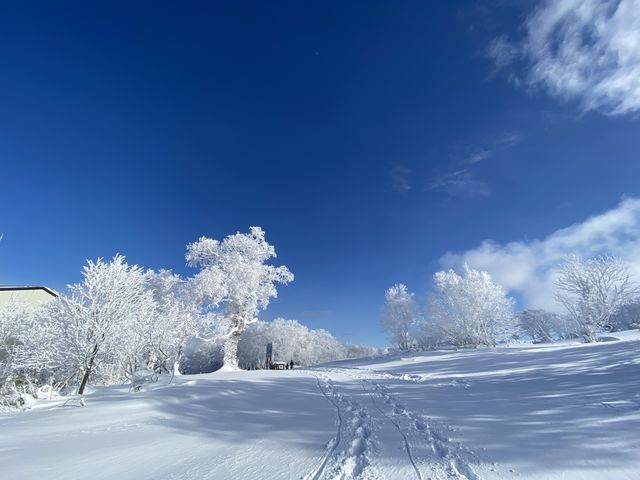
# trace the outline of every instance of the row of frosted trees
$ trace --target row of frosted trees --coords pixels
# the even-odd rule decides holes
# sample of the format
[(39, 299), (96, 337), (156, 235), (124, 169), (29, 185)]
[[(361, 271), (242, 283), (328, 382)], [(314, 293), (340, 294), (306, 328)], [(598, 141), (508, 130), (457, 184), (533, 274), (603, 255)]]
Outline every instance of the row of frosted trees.
[[(257, 316), (277, 294), (276, 284), (288, 284), (294, 277), (285, 266), (274, 266), (266, 263), (276, 256), (274, 247), (266, 241), (264, 231), (258, 227), (252, 227), (249, 233), (236, 233), (220, 241), (204, 237), (188, 245), (186, 255), (187, 264), (199, 270), (187, 279), (167, 270), (154, 271), (128, 264), (123, 256), (117, 255), (110, 261), (89, 261), (84, 268), (82, 282), (70, 285), (68, 291), (36, 311), (23, 304), (11, 303), (0, 311), (0, 395), (45, 385), (53, 390), (72, 389), (82, 396), (88, 384), (110, 384), (130, 381), (142, 372), (179, 374), (186, 355), (195, 354), (192, 344), (207, 345), (222, 352), (220, 366), (227, 370), (255, 366), (258, 358), (263, 356), (267, 341), (284, 343), (276, 338), (290, 335), (289, 344), (298, 342), (301, 349), (309, 348), (308, 352), (297, 350), (286, 351), (287, 356), (302, 364), (333, 360), (350, 352), (325, 331), (312, 332), (296, 322), (279, 322), (274, 327), (257, 321)], [(246, 332), (248, 336), (244, 343), (239, 342)]]
[(411, 347), (430, 348), (440, 345), (469, 346), (492, 346), (507, 340), (526, 336), (536, 343), (569, 338), (580, 338), (587, 342), (596, 341), (603, 329), (640, 327), (640, 302), (638, 289), (632, 280), (628, 265), (615, 257), (603, 256), (586, 259), (572, 255), (556, 271), (555, 296), (560, 312), (550, 312), (542, 310), (526, 310), (516, 314), (513, 299), (509, 298), (506, 291), (492, 279), (488, 272), (480, 271), (465, 266), (460, 274), (451, 270), (437, 272), (433, 278), (433, 291), (427, 295), (425, 305), (420, 309), (413, 294), (401, 283), (386, 290), (382, 324), (394, 345), (402, 351)]

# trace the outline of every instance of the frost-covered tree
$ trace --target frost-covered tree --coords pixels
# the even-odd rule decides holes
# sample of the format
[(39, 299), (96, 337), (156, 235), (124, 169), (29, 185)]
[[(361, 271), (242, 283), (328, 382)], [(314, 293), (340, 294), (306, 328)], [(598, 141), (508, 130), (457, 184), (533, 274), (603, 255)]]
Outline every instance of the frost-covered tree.
[(563, 322), (558, 314), (538, 309), (532, 309), (521, 312), (518, 316), (519, 326), (522, 331), (531, 337), (534, 343), (550, 342), (558, 338), (562, 338), (564, 334), (562, 326)]
[(395, 345), (402, 350), (408, 350), (410, 341), (410, 330), (414, 325), (417, 319), (417, 309), (414, 294), (409, 292), (407, 288), (404, 284), (397, 284), (389, 288), (385, 293), (385, 303), (381, 322), (384, 329), (389, 335), (391, 340)]
[(288, 320), (279, 318), (271, 322), (255, 322), (248, 326), (239, 343), (238, 356), (240, 365), (245, 368), (262, 368), (265, 364), (266, 344), (271, 343), (273, 347), (273, 361), (289, 361), (293, 360), (296, 365), (305, 366), (346, 358), (349, 352), (347, 346), (339, 341), (324, 329), (312, 330), (294, 320)]
[(612, 315), (609, 324), (611, 327), (612, 331), (616, 331), (640, 328), (640, 301), (636, 300), (631, 303), (622, 306), (618, 312)]
[(61, 296), (45, 305), (25, 340), (25, 347), (22, 358), (25, 365), (31, 368), (50, 371), (62, 384), (79, 380), (78, 394), (82, 395), (90, 379), (96, 377), (107, 383), (122, 380), (125, 375), (125, 365), (128, 359), (140, 351), (143, 340), (141, 336), (145, 329), (140, 326), (148, 324), (155, 311), (153, 296), (145, 287), (144, 271), (139, 267), (126, 264), (124, 256), (116, 255), (110, 263), (99, 259), (95, 262), (89, 260), (83, 270), (83, 282), (69, 286), (69, 293)]
[(344, 346), (346, 350), (345, 354), (345, 358), (353, 358), (370, 357), (381, 354), (381, 349), (375, 347), (363, 345), (359, 345), (346, 343)]
[(556, 283), (557, 291), (556, 298), (560, 304), (564, 306), (568, 316), (580, 326), (580, 334), (586, 343), (597, 341), (597, 333), (621, 307), (632, 302), (638, 296), (638, 291), (631, 279), (628, 266), (618, 258), (607, 256), (602, 256), (586, 259), (576, 256), (571, 256), (561, 265)]
[(557, 322), (555, 329), (558, 339), (571, 339), (580, 338), (582, 329), (580, 325), (572, 316), (565, 314), (558, 314), (555, 319)]
[(348, 358), (348, 351), (346, 345), (340, 342), (328, 331), (324, 329), (310, 330), (308, 355), (302, 359), (302, 364), (310, 365)]
[(174, 374), (180, 374), (180, 362), (188, 341), (198, 333), (199, 319), (197, 308), (190, 291), (189, 284), (179, 276), (167, 270), (154, 271), (149, 269), (145, 275), (147, 288), (152, 292), (156, 310), (151, 322), (145, 326), (145, 336), (149, 367), (157, 371), (167, 371), (171, 369)]
[(16, 363), (15, 352), (16, 348), (20, 346), (21, 340), (25, 335), (31, 318), (34, 313), (34, 309), (29, 304), (12, 300), (0, 308), (0, 386), (5, 382), (17, 366)]
[(465, 265), (462, 276), (451, 270), (437, 272), (434, 276), (435, 293), (430, 296), (428, 311), (430, 318), (426, 325), (432, 335), (437, 336), (437, 341), (463, 346), (495, 345), (500, 338), (505, 338), (513, 332), (515, 325), (515, 319), (513, 311), (513, 301), (507, 297), (503, 288), (494, 282), (488, 272), (474, 270)]
[(251, 227), (248, 234), (237, 233), (229, 236), (221, 241), (203, 237), (187, 246), (186, 258), (189, 266), (200, 267), (201, 271), (194, 277), (192, 284), (200, 305), (207, 311), (221, 310), (223, 321), (227, 328), (225, 333), (221, 336), (224, 340), (224, 369), (238, 369), (237, 351), (240, 338), (249, 323), (255, 322), (259, 310), (264, 309), (268, 306), (270, 299), (277, 297), (276, 283), (287, 284), (293, 280), (293, 274), (284, 266), (276, 267), (265, 263), (276, 256), (275, 248), (265, 240), (265, 232), (259, 227)]

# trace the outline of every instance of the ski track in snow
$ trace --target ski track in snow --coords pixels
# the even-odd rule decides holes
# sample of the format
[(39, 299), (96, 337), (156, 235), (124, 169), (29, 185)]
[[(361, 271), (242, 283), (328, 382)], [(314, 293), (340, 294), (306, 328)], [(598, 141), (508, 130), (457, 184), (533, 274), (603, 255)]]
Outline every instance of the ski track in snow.
[[(381, 375), (377, 372), (370, 372), (362, 369), (338, 368), (322, 368), (324, 383), (330, 385), (334, 393), (335, 389), (329, 377), (331, 373), (347, 376), (360, 382), (365, 392), (369, 395), (374, 406), (397, 430), (403, 441), (405, 453), (415, 472), (417, 480), (482, 480), (470, 464), (476, 461), (473, 454), (461, 445), (448, 438), (445, 427), (436, 427), (430, 419), (409, 410), (402, 404), (382, 385), (374, 381), (381, 378), (387, 379), (417, 381), (402, 375)], [(355, 475), (343, 477), (339, 476), (330, 478), (372, 478), (357, 476), (358, 471), (354, 471)], [(338, 394), (343, 401), (350, 402), (344, 396)], [(321, 478), (313, 476), (309, 479)]]
[(403, 438), (404, 446), (410, 462), (415, 470), (418, 480), (423, 480), (421, 473), (417, 466), (412, 454), (411, 447), (410, 443), (406, 435), (403, 431), (401, 427), (392, 417), (385, 413), (383, 409), (379, 407), (376, 401), (374, 396), (371, 391), (367, 391), (366, 387), (367, 383), (363, 379), (362, 384), (363, 388), (370, 397), (375, 408), (380, 411), (383, 416), (393, 424)]
[(321, 373), (315, 375), (318, 387), (322, 394), (336, 409), (337, 426), (336, 435), (328, 442), (326, 451), (318, 468), (304, 477), (304, 480), (345, 480), (350, 479), (373, 480), (383, 479), (369, 461), (373, 448), (372, 434), (373, 430), (371, 419), (366, 410), (355, 401), (339, 392), (328, 375)]
[(333, 405), (336, 410), (336, 420), (337, 426), (336, 435), (327, 443), (327, 451), (323, 457), (318, 469), (304, 477), (304, 480), (319, 480), (324, 472), (327, 464), (331, 457), (334, 455), (337, 448), (341, 441), (341, 434), (343, 426), (342, 412), (341, 412), (339, 404), (335, 402), (333, 398), (326, 393), (321, 384), (320, 376), (315, 375), (318, 387), (323, 396)]

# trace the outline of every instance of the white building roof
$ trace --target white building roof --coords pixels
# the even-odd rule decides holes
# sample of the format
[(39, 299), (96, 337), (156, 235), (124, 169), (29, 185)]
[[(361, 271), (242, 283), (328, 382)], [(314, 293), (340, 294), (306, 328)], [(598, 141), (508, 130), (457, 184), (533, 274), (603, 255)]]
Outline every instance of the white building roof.
[(34, 307), (38, 307), (58, 297), (58, 292), (43, 286), (0, 286), (0, 308), (13, 301), (30, 304)]

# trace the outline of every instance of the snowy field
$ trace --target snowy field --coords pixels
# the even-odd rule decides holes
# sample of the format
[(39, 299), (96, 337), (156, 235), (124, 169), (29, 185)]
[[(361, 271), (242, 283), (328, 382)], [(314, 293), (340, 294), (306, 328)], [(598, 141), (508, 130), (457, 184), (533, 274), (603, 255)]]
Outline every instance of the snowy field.
[(0, 462), (3, 478), (28, 479), (298, 479), (311, 480), (353, 478), (372, 479), (566, 479), (640, 479), (640, 333), (625, 332), (615, 335), (619, 340), (584, 345), (566, 344), (436, 352), (339, 362), (310, 369), (216, 373), (175, 378), (173, 384), (130, 394), (128, 387), (99, 388), (87, 396), (87, 407), (63, 407), (60, 400), (42, 402), (29, 412), (0, 415)]

